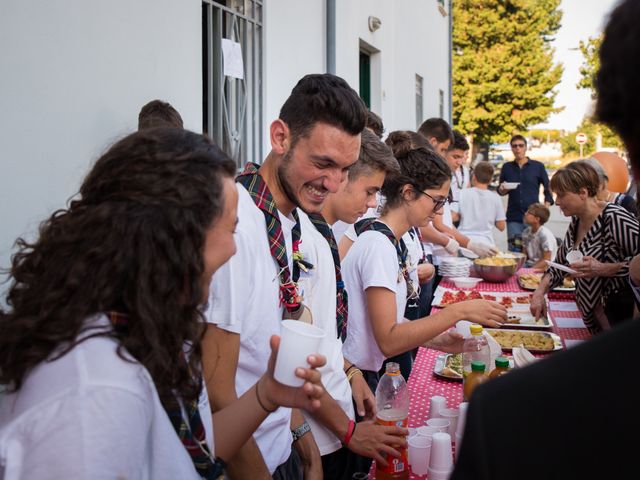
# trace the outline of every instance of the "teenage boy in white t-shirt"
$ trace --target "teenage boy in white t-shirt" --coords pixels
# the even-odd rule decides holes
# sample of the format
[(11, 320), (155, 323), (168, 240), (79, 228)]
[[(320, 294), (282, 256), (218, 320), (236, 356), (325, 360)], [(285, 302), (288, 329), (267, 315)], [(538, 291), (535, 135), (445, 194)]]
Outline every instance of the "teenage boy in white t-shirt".
[(524, 217), (524, 222), (529, 226), (522, 232), (523, 248), (527, 256), (526, 266), (544, 270), (547, 268), (546, 260), (552, 261), (555, 257), (557, 250), (557, 242), (555, 237), (551, 231), (543, 225), (548, 221), (550, 214), (549, 208), (540, 203), (533, 203), (526, 211)]
[(455, 129), (453, 132), (454, 139), (446, 154), (449, 160), (449, 164), (452, 170), (451, 189), (452, 202), (457, 202), (459, 199), (459, 195), (462, 190), (470, 187), (471, 183), (471, 176), (469, 168), (466, 163), (469, 155), (469, 144), (463, 135)]
[(452, 204), (452, 217), (454, 221), (459, 221), (458, 231), (472, 240), (478, 240), (494, 246), (493, 229), (494, 225), (501, 232), (506, 228), (506, 217), (501, 198), (494, 192), (488, 189), (495, 168), (488, 162), (481, 162), (474, 168), (472, 181), (473, 187), (460, 191), (458, 202)]
[[(342, 354), (342, 340), (345, 336), (349, 318), (336, 313), (336, 301), (346, 303), (342, 294), (344, 290), (341, 274), (341, 267), (335, 237), (331, 238), (331, 225), (340, 220), (350, 225), (368, 208), (376, 205), (376, 192), (380, 189), (388, 171), (398, 171), (398, 165), (389, 148), (372, 132), (365, 129), (362, 133), (362, 143), (358, 160), (349, 170), (348, 180), (342, 183), (338, 192), (329, 195), (320, 215), (301, 215), (302, 229), (304, 241), (302, 245), (314, 249), (309, 258), (314, 265), (314, 272), (305, 288), (305, 304), (310, 307), (315, 325), (326, 331), (321, 351), (327, 358), (327, 365), (321, 370), (323, 385), (341, 409), (326, 409), (306, 415), (322, 457), (324, 479), (350, 480), (355, 472), (369, 470), (372, 458), (384, 462), (384, 455), (379, 454), (405, 442), (404, 438), (391, 435), (400, 429), (388, 429), (374, 423), (375, 399), (360, 371), (345, 360)], [(353, 421), (364, 419), (354, 425), (354, 432), (346, 447), (344, 437)], [(352, 398), (357, 410), (357, 417), (354, 413)]]

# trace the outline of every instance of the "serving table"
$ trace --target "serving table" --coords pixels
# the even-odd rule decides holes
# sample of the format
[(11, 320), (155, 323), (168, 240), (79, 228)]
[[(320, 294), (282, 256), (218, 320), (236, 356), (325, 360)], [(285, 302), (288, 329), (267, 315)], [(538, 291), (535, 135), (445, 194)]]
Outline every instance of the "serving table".
[[(429, 409), (430, 398), (435, 395), (443, 396), (446, 400), (448, 408), (457, 408), (463, 400), (462, 382), (440, 378), (433, 374), (437, 357), (443, 352), (420, 347), (418, 351), (408, 383), (410, 398), (409, 427), (418, 427), (424, 425), (430, 414)], [(554, 310), (550, 309), (553, 326), (548, 330), (559, 335), (562, 340), (564, 348), (569, 347), (577, 342), (587, 340), (591, 335), (586, 328), (576, 327), (565, 328), (560, 324), (579, 324), (580, 314), (575, 307), (575, 295), (570, 292), (549, 292), (548, 297), (550, 306), (567, 307)], [(521, 288), (517, 280), (517, 274), (533, 272), (531, 269), (521, 269), (507, 281), (502, 283), (480, 282), (474, 289), (481, 293), (496, 292), (517, 292), (525, 295), (533, 292)], [(456, 289), (455, 285), (444, 277), (438, 288)], [(415, 475), (411, 472), (410, 479), (423, 479), (429, 477)], [(553, 353), (535, 354), (536, 358), (555, 354)], [(370, 478), (374, 478), (375, 461), (370, 472)], [(563, 322), (562, 318), (567, 319), (572, 322)], [(432, 311), (440, 310), (434, 307)]]

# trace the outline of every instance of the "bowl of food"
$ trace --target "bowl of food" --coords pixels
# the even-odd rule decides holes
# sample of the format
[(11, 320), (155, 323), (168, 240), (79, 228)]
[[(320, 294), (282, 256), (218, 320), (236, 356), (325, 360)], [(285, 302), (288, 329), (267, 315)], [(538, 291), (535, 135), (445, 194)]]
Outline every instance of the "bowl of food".
[(476, 275), (486, 281), (496, 283), (506, 281), (514, 275), (518, 267), (518, 260), (515, 258), (506, 258), (502, 256), (493, 256), (474, 260), (474, 270)]
[(462, 289), (473, 289), (478, 283), (482, 281), (482, 278), (466, 277), (452, 277), (450, 280), (454, 283), (457, 288)]
[(517, 265), (516, 270), (521, 269), (524, 264), (527, 258), (525, 253), (513, 252), (507, 252), (503, 253), (501, 252), (495, 256), (499, 258), (510, 259), (514, 259)]

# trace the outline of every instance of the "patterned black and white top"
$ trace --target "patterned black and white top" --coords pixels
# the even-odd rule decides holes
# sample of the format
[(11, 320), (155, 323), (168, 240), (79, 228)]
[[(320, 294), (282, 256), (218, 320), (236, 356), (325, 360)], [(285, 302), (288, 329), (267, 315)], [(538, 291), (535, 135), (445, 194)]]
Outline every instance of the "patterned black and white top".
[[(601, 327), (595, 316), (595, 309), (599, 302), (602, 306), (611, 294), (629, 289), (629, 276), (628, 263), (638, 252), (639, 225), (637, 219), (625, 209), (617, 205), (609, 203), (595, 220), (593, 224), (577, 248), (584, 256), (590, 256), (603, 263), (624, 263), (623, 267), (612, 277), (576, 278), (576, 302), (586, 325), (593, 334), (600, 331)], [(567, 265), (566, 255), (574, 246), (579, 220), (574, 216), (567, 231), (563, 243), (558, 249), (555, 262)], [(550, 289), (554, 288), (561, 283), (566, 273), (550, 266), (548, 272), (551, 278)]]

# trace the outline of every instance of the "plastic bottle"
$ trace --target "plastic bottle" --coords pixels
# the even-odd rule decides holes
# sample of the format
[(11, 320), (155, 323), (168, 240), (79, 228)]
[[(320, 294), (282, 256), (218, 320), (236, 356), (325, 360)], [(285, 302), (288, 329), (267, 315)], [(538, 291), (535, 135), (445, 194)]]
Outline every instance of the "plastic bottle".
[(489, 373), (489, 378), (495, 378), (502, 375), (506, 373), (510, 370), (510, 366), (508, 358), (502, 356), (495, 358), (495, 368)]
[(470, 327), (471, 336), (465, 339), (464, 341), (462, 357), (463, 377), (464, 379), (471, 371), (471, 363), (474, 361), (480, 361), (484, 363), (487, 369), (487, 374), (491, 369), (491, 354), (489, 345), (487, 340), (483, 333), (483, 326), (476, 324), (472, 324)]
[(472, 371), (463, 379), (463, 397), (465, 402), (469, 401), (474, 390), (477, 386), (487, 380), (489, 378), (485, 372), (485, 363), (478, 361), (473, 361), (471, 364)]
[[(408, 424), (409, 402), (409, 394), (405, 380), (401, 374), (398, 363), (390, 362), (386, 364), (386, 371), (380, 380), (376, 389), (377, 424), (407, 428)], [(403, 447), (400, 451), (400, 458), (396, 458), (389, 455), (386, 459), (388, 463), (387, 467), (376, 466), (375, 480), (395, 480), (400, 479), (404, 480), (409, 478), (408, 454), (407, 449)]]

